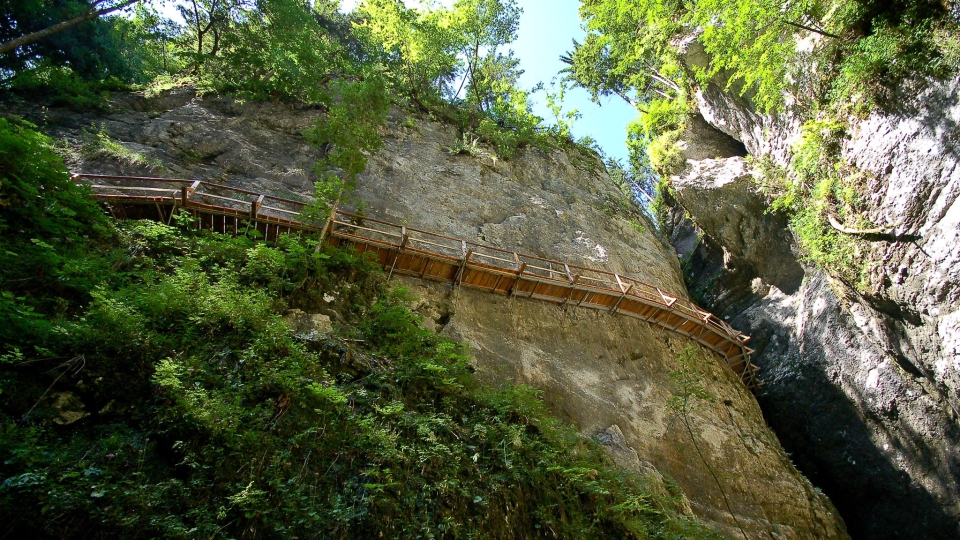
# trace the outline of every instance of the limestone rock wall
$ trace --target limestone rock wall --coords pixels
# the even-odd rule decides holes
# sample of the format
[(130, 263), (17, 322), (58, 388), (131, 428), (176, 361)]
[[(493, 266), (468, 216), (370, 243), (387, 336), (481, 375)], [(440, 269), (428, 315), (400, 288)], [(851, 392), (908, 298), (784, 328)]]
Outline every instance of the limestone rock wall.
[[(505, 297), (398, 278), (421, 299), (416, 306), (436, 330), (469, 343), (478, 373), (492, 384), (510, 380), (540, 388), (553, 411), (608, 446), (617, 464), (644, 472), (659, 489), (679, 495), (692, 512), (730, 536), (741, 537), (730, 510), (750, 538), (847, 538), (844, 526), (828, 499), (795, 470), (773, 433), (766, 426), (756, 401), (719, 357), (699, 348), (691, 366), (703, 373), (703, 385), (716, 398), (689, 416), (689, 433), (680, 417), (666, 406), (672, 390), (670, 373), (683, 367), (676, 358), (691, 340), (622, 316)], [(459, 135), (451, 127), (423, 120), (408, 122), (405, 113), (394, 112), (384, 133), (386, 147), (372, 157), (367, 171), (358, 181), (357, 194), (370, 216), (545, 257), (598, 266), (647, 281), (679, 295), (686, 295), (676, 253), (641, 214), (621, 205), (624, 198), (594, 157), (572, 150), (545, 152), (528, 148), (509, 161), (494, 160), (488, 155), (451, 155), (447, 150)], [(163, 164), (141, 166), (105, 154), (74, 155), (72, 166), (89, 173), (160, 174), (201, 179), (294, 196), (308, 196), (311, 191), (311, 167), (319, 155), (298, 133), (322, 116), (317, 111), (276, 104), (241, 104), (225, 99), (196, 97), (187, 89), (153, 99), (117, 95), (112, 112), (96, 117), (24, 106), (23, 114), (46, 126), (53, 135), (76, 144), (93, 122), (127, 147)]]
[[(672, 231), (674, 244), (688, 260), (688, 280), (694, 295), (752, 335), (767, 386), (759, 398), (764, 413), (801, 470), (833, 498), (856, 538), (945, 538), (960, 535), (960, 329), (960, 151), (960, 84), (956, 81), (930, 83), (920, 96), (903, 96), (899, 110), (877, 113), (864, 120), (854, 120), (852, 136), (842, 151), (847, 162), (870, 174), (871, 222), (896, 225), (892, 238), (876, 240), (864, 256), (875, 262), (868, 292), (857, 293), (814, 268), (800, 263), (784, 217), (769, 214), (742, 157), (726, 154), (712, 160), (690, 155), (686, 170), (673, 179), (680, 200)], [(723, 91), (723, 82), (704, 86), (697, 95), (698, 110), (711, 128), (742, 142), (751, 155), (768, 157), (786, 166), (801, 123), (789, 112), (776, 116), (759, 115), (744, 98)], [(702, 65), (706, 58), (696, 43), (687, 43), (686, 60), (690, 66)], [(710, 138), (692, 137), (693, 145)]]

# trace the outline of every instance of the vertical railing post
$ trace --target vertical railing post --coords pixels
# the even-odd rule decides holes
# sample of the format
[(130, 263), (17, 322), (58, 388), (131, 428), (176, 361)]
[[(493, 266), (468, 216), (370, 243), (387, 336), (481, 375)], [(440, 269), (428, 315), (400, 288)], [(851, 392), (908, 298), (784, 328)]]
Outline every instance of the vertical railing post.
[(462, 283), (462, 278), (471, 257), (473, 253), (473, 249), (468, 249), (466, 241), (461, 240), (462, 257), (462, 261), (452, 281), (458, 286)]
[(396, 266), (397, 261), (399, 257), (406, 247), (409, 240), (409, 236), (407, 230), (405, 226), (401, 226), (401, 241), (399, 245), (388, 275), (388, 280), (392, 278), (392, 275)]
[(201, 183), (200, 181), (195, 181), (189, 186), (183, 185), (181, 194), (182, 198), (182, 206), (187, 207), (189, 197), (193, 192), (197, 190)]
[(258, 217), (259, 211), (265, 198), (265, 194), (260, 194), (256, 200), (251, 203), (250, 217), (251, 221), (256, 221)]
[(527, 264), (526, 262), (521, 262), (518, 253), (514, 252), (514, 256), (517, 267), (517, 276), (514, 282), (507, 291), (506, 293), (508, 296), (512, 296), (514, 290), (522, 277)]
[(610, 312), (615, 312), (634, 284), (630, 284), (625, 286), (622, 281), (618, 274), (614, 274), (618, 285), (621, 291), (621, 295), (613, 306), (610, 310)]

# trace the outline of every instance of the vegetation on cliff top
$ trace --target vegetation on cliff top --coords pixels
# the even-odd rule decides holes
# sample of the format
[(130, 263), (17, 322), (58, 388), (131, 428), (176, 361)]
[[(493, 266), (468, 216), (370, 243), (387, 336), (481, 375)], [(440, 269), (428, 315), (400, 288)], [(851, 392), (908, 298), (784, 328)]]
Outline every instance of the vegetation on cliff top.
[[(864, 286), (867, 268), (865, 240), (839, 230), (858, 230), (867, 224), (863, 174), (844, 162), (838, 149), (850, 120), (877, 109), (896, 108), (900, 96), (913, 95), (931, 78), (946, 78), (960, 71), (960, 27), (945, 3), (938, 0), (826, 0), (811, 2), (784, 2), (768, 0), (712, 0), (693, 3), (671, 0), (584, 0), (580, 9), (589, 33), (567, 57), (569, 77), (596, 97), (611, 95), (620, 96), (638, 108), (639, 116), (629, 129), (631, 164), (636, 173), (660, 176), (658, 207), (668, 197), (669, 177), (681, 171), (684, 161), (679, 147), (694, 92), (710, 83), (750, 101), (759, 112), (776, 115), (787, 109), (806, 124), (788, 168), (761, 167), (770, 174), (761, 181), (775, 208), (786, 211), (799, 242), (808, 259), (852, 285)], [(696, 40), (706, 52), (684, 64), (679, 52)]]
[[(339, 0), (323, 0), (307, 3), (296, 0), (204, 0), (177, 4), (186, 25), (165, 19), (146, 3), (135, 4), (129, 17), (114, 16), (90, 21), (1, 57), (6, 89), (28, 95), (44, 94), (56, 104), (90, 109), (103, 105), (106, 91), (126, 86), (152, 93), (181, 84), (195, 84), (200, 90), (228, 93), (248, 99), (286, 99), (330, 109), (328, 129), (317, 138), (335, 153), (352, 154), (324, 163), (325, 170), (337, 171), (357, 165), (355, 139), (339, 140), (340, 133), (355, 126), (382, 126), (388, 104), (395, 103), (416, 112), (452, 122), (464, 132), (493, 146), (500, 158), (508, 158), (519, 148), (530, 145), (546, 147), (573, 143), (566, 122), (570, 113), (556, 110), (557, 125), (549, 125), (531, 112), (529, 92), (516, 84), (522, 71), (508, 44), (515, 40), (520, 10), (515, 0), (458, 0), (449, 7), (435, 5), (412, 10), (397, 0), (365, 0), (350, 14), (339, 12)], [(47, 10), (43, 0), (8, 3), (7, 17), (0, 19), (0, 41), (61, 21), (89, 5), (88, 0), (68, 0), (60, 10)]]
[[(71, 178), (48, 140), (26, 124), (0, 119), (0, 456), (0, 521), (5, 536), (64, 538), (291, 538), (476, 538), (591, 537), (670, 538), (710, 537), (712, 533), (679, 511), (679, 503), (647, 490), (645, 476), (612, 468), (599, 445), (549, 417), (535, 390), (521, 386), (484, 387), (475, 380), (461, 345), (422, 329), (402, 290), (391, 289), (379, 269), (354, 253), (317, 247), (315, 238), (287, 235), (270, 246), (249, 236), (230, 237), (152, 222), (113, 222)], [(289, 308), (320, 309), (334, 317), (335, 331), (312, 339), (298, 338), (280, 315)]]

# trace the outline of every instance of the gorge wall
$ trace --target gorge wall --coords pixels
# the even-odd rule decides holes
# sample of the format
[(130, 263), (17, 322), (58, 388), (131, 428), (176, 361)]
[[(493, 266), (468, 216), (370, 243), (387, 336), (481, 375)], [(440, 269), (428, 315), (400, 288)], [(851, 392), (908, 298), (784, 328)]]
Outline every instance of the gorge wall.
[[(732, 537), (740, 537), (739, 525), (749, 538), (847, 538), (843, 522), (825, 496), (797, 471), (764, 421), (756, 401), (719, 357), (699, 347), (687, 366), (676, 358), (693, 341), (644, 323), (615, 315), (507, 298), (440, 285), (403, 281), (421, 299), (416, 305), (430, 327), (470, 344), (475, 368), (488, 382), (514, 381), (540, 388), (553, 411), (608, 447), (617, 464), (646, 473), (652, 487), (673, 494), (696, 515)], [(358, 181), (357, 194), (370, 216), (540, 256), (602, 267), (652, 283), (675, 294), (687, 295), (676, 254), (640, 213), (623, 204), (624, 197), (594, 156), (571, 150), (524, 150), (507, 162), (484, 155), (450, 155), (447, 149), (459, 136), (454, 128), (394, 111), (383, 134), (386, 143)], [(313, 178), (309, 171), (321, 153), (304, 142), (300, 132), (323, 117), (319, 111), (278, 104), (242, 103), (226, 98), (197, 97), (191, 89), (180, 89), (149, 99), (135, 95), (116, 95), (108, 113), (87, 115), (26, 105), (20, 113), (60, 139), (74, 169), (90, 173), (154, 174), (209, 180), (283, 195), (310, 196)], [(689, 433), (680, 417), (666, 406), (673, 389), (670, 373), (685, 367), (700, 371), (704, 388), (716, 398), (689, 415)], [(91, 124), (146, 160), (89, 147)], [(318, 305), (335, 321), (337, 312)]]
[[(851, 135), (841, 153), (847, 163), (869, 174), (869, 218), (873, 223), (895, 225), (887, 236), (871, 239), (867, 252), (859, 254), (871, 263), (866, 289), (856, 291), (800, 259), (785, 216), (767, 213), (767, 202), (756, 188), (759, 174), (743, 156), (766, 157), (785, 167), (800, 130), (800, 120), (790, 110), (774, 117), (757, 113), (747, 100), (725, 90), (722, 79), (702, 87), (695, 98), (699, 109), (685, 135), (686, 168), (671, 180), (678, 195), (669, 232), (687, 270), (688, 284), (697, 299), (751, 335), (766, 386), (758, 398), (769, 422), (800, 469), (833, 499), (855, 538), (952, 538), (960, 534), (960, 400), (960, 204), (960, 85), (958, 81), (932, 82), (918, 95), (902, 94), (895, 110), (851, 120)], [(689, 68), (706, 66), (707, 57), (697, 43), (687, 43), (684, 55)]]

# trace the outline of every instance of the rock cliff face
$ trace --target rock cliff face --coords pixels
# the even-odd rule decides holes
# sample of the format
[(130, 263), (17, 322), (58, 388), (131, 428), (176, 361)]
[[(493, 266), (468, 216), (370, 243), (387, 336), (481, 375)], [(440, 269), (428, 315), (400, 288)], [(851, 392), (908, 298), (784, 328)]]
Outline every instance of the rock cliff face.
[[(673, 494), (695, 514), (731, 536), (740, 537), (739, 524), (750, 538), (847, 538), (844, 525), (828, 499), (795, 470), (772, 432), (766, 427), (755, 399), (718, 357), (700, 348), (686, 366), (702, 372), (702, 384), (715, 398), (687, 416), (690, 428), (666, 406), (673, 387), (669, 373), (685, 366), (676, 359), (683, 348), (694, 343), (681, 336), (620, 316), (509, 298), (409, 280), (427, 324), (470, 345), (478, 372), (493, 384), (509, 380), (541, 388), (552, 410), (607, 446), (618, 464), (646, 473), (654, 489)], [(397, 111), (384, 132), (386, 147), (373, 157), (356, 190), (370, 216), (537, 255), (600, 266), (650, 282), (679, 295), (686, 294), (675, 252), (639, 214), (620, 205), (623, 197), (592, 156), (570, 151), (525, 150), (507, 163), (480, 156), (450, 155), (446, 150), (458, 137), (453, 128), (426, 121), (409, 122)], [(72, 166), (85, 172), (150, 173), (211, 180), (282, 194), (307, 196), (311, 190), (310, 168), (319, 156), (299, 135), (321, 114), (276, 104), (239, 104), (227, 99), (199, 98), (184, 89), (153, 99), (118, 95), (111, 113), (95, 117), (28, 107), (22, 112), (74, 146), (93, 122), (127, 147), (164, 165), (142, 166), (112, 153), (76, 154)]]
[[(726, 136), (742, 143), (750, 155), (765, 156), (787, 166), (790, 148), (799, 133), (799, 121), (790, 112), (774, 117), (759, 114), (743, 99), (723, 92), (723, 83), (706, 85), (696, 96), (701, 117), (690, 125), (687, 168), (673, 180), (679, 204), (670, 233), (686, 266), (688, 282), (695, 296), (753, 336), (766, 386), (759, 399), (766, 417), (799, 467), (834, 500), (856, 538), (945, 538), (960, 535), (960, 425), (958, 421), (960, 382), (960, 194), (960, 83), (931, 83), (920, 96), (903, 96), (900, 109), (856, 121), (842, 154), (847, 162), (873, 176), (869, 187), (872, 223), (897, 224), (890, 236), (874, 241), (865, 256), (874, 262), (867, 292), (856, 292), (809, 265), (800, 263), (784, 217), (765, 213), (766, 205), (754, 186), (754, 174), (740, 155), (728, 151), (731, 142), (719, 143)], [(702, 65), (706, 58), (696, 44), (689, 44), (685, 59), (690, 66)]]

